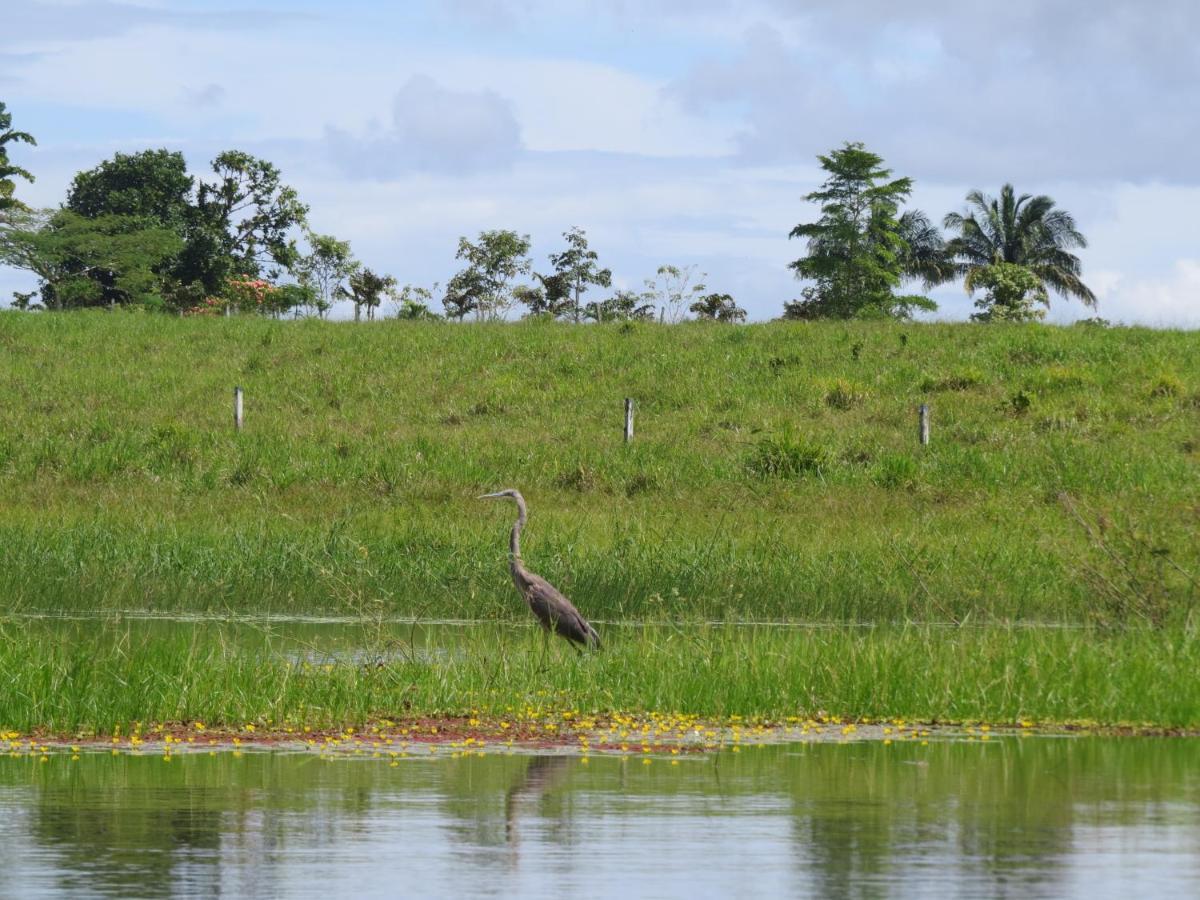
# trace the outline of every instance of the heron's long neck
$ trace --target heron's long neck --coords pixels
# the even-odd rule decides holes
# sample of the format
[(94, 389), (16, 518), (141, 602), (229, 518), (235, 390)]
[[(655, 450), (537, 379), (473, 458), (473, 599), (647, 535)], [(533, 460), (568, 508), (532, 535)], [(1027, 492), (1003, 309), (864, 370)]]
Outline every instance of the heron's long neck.
[(525, 503), (521, 499), (517, 499), (518, 513), (518, 517), (512, 528), (510, 539), (510, 564), (514, 569), (520, 566), (521, 561), (520, 548), (520, 533), (527, 520), (527, 511)]

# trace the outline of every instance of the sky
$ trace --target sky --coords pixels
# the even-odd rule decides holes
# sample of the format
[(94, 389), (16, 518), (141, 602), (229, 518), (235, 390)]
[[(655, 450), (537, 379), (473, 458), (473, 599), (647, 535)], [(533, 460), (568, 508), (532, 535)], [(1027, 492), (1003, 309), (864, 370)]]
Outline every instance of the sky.
[[(545, 271), (567, 228), (582, 226), (618, 288), (638, 288), (660, 265), (695, 266), (711, 290), (732, 294), (754, 320), (773, 318), (803, 289), (786, 266), (804, 250), (787, 232), (817, 215), (803, 197), (823, 179), (816, 156), (858, 140), (915, 183), (910, 203), (939, 220), (975, 188), (993, 196), (1008, 181), (1021, 193), (1048, 194), (1073, 215), (1090, 244), (1080, 255), (1099, 308), (1053, 296), (1050, 319), (1061, 323), (1097, 314), (1115, 322), (1200, 328), (1200, 238), (1191, 222), (1200, 199), (1200, 41), (1200, 4), (1190, 0), (1008, 0), (1004, 3), (871, 0), (340, 0), (4, 0), (0, 16), (0, 99), (39, 147), (15, 146), (11, 158), (38, 176), (18, 194), (33, 206), (59, 205), (74, 174), (118, 153), (161, 147), (182, 151), (197, 174), (223, 149), (240, 149), (272, 160), (309, 205), (312, 229), (347, 239), (363, 262), (413, 285), (443, 284), (456, 270), (457, 238), (500, 227), (532, 235), (535, 270)], [(932, 291), (941, 319), (966, 319), (973, 306), (959, 284)], [(0, 299), (32, 284), (24, 274), (0, 268)]]

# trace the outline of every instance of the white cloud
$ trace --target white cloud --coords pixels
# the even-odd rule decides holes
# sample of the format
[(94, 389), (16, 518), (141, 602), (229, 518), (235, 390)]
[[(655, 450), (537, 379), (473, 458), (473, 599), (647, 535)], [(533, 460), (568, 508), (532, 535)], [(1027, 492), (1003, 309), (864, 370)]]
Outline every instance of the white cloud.
[(1108, 272), (1099, 287), (1100, 315), (1113, 321), (1152, 325), (1194, 328), (1200, 327), (1200, 259), (1179, 259), (1174, 265), (1168, 277), (1158, 278), (1132, 279)]
[(397, 92), (392, 105), (391, 121), (386, 127), (374, 123), (362, 137), (334, 128), (327, 129), (326, 142), (335, 161), (351, 177), (385, 180), (410, 171), (456, 174), (490, 170), (510, 166), (522, 148), (520, 129), (510, 103), (493, 91), (454, 91), (446, 89), (427, 76), (414, 76)]

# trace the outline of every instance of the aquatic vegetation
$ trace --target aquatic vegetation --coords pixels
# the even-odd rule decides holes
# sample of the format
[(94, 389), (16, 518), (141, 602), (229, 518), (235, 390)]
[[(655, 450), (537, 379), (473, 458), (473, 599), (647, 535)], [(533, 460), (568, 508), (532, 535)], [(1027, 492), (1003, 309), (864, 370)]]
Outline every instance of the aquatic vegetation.
[(540, 636), (531, 628), (443, 629), (443, 652), (418, 652), (398, 626), (388, 639), (390, 656), (324, 655), (311, 638), (213, 625), (148, 629), (122, 622), (3, 625), (0, 635), (0, 731), (143, 737), (150, 723), (190, 723), (192, 732), (270, 733), (369, 727), (373, 724), (451, 717), (510, 724), (514, 735), (566, 727), (565, 712), (579, 719), (619, 721), (617, 716), (751, 722), (823, 719), (844, 724), (899, 718), (907, 722), (1075, 723), (1200, 728), (1200, 686), (1192, 675), (1200, 663), (1200, 640), (1193, 634), (1148, 628), (1103, 633), (1085, 629), (891, 627), (802, 629), (713, 627), (607, 628), (604, 652), (579, 656), (558, 644), (544, 657)]

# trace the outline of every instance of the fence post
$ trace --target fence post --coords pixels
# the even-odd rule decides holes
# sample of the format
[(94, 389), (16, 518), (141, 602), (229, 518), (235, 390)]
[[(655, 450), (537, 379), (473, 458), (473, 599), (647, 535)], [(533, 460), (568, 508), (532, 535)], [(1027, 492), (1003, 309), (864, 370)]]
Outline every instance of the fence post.
[(243, 389), (239, 386), (234, 387), (234, 422), (236, 431), (241, 431), (243, 427)]
[(921, 404), (919, 407), (919, 439), (920, 445), (925, 446), (929, 444), (930, 438), (930, 425), (929, 408), (927, 404)]
[(634, 400), (631, 398), (625, 398), (624, 405), (624, 439), (625, 443), (631, 442), (633, 438)]

